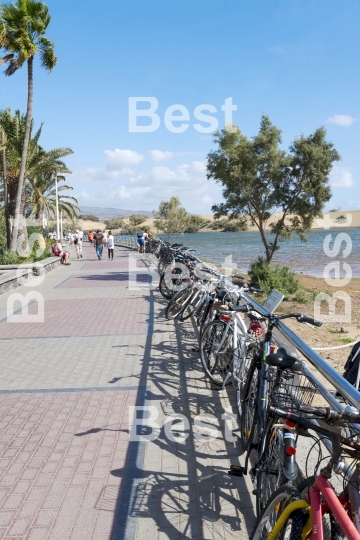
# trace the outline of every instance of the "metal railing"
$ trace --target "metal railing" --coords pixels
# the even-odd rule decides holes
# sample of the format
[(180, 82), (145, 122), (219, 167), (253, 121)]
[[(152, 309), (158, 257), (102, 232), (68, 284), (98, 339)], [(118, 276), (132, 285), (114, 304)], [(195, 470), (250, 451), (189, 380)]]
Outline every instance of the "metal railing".
[(116, 235), (114, 238), (114, 242), (116, 246), (124, 247), (135, 250), (137, 249), (137, 238), (136, 236), (124, 235)]

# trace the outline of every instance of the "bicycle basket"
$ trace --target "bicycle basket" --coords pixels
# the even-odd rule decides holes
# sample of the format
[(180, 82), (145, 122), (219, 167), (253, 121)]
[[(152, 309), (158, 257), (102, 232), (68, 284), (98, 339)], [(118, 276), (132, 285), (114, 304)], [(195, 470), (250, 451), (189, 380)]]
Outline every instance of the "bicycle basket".
[(277, 371), (271, 369), (272, 373), (270, 379), (270, 404), (276, 407), (291, 411), (297, 411), (299, 405), (311, 405), (318, 388), (315, 382), (311, 379), (302, 374), (296, 373), (289, 370), (284, 370), (280, 382), (276, 382), (275, 379)]

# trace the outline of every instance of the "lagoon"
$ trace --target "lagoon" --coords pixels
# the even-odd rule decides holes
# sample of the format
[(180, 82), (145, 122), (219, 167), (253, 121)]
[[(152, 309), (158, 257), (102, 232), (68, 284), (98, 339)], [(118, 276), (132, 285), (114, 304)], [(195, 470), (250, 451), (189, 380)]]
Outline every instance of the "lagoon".
[[(336, 261), (345, 262), (351, 266), (353, 277), (360, 277), (360, 228), (337, 228), (329, 230), (314, 230), (307, 234), (308, 242), (301, 242), (296, 234), (291, 239), (280, 242), (280, 248), (276, 253), (273, 259), (273, 264), (286, 265), (296, 272), (322, 277), (325, 266), (330, 262)], [(170, 238), (172, 243), (177, 242), (196, 250), (196, 255), (220, 265), (225, 265), (225, 258), (232, 255), (232, 262), (236, 264), (238, 270), (245, 272), (249, 269), (249, 264), (258, 257), (264, 255), (264, 249), (258, 232), (227, 233), (195, 233), (180, 235), (174, 235)], [(333, 241), (339, 233), (345, 233), (350, 236), (352, 243), (351, 253), (344, 259), (343, 255), (344, 241), (341, 246), (341, 250), (337, 256), (332, 258), (326, 255), (324, 251), (324, 238), (331, 233), (332, 239), (330, 250), (333, 246)], [(272, 236), (267, 232), (268, 238)], [(333, 271), (330, 277), (334, 277)]]

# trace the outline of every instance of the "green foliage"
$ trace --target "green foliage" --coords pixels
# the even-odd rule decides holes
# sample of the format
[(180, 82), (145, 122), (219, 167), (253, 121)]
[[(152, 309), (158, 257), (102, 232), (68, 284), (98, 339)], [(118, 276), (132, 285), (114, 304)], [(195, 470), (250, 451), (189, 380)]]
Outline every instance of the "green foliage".
[(298, 292), (300, 288), (300, 284), (293, 271), (290, 270), (289, 267), (283, 267), (277, 266), (273, 267), (266, 263), (266, 262), (261, 256), (256, 261), (251, 264), (249, 274), (253, 286), (263, 289), (269, 294), (274, 288), (284, 294), (285, 300), (289, 300), (290, 296)]
[(224, 232), (239, 232), (249, 230), (245, 219), (239, 219), (217, 219), (211, 223), (210, 228), (214, 230), (221, 230)]
[[(11, 252), (7, 249), (6, 242), (6, 229), (5, 220), (2, 213), (0, 216), (0, 265), (16, 265), (24, 263), (35, 262), (40, 261), (52, 256), (51, 247), (45, 239), (43, 241), (35, 240), (32, 251), (27, 257), (22, 257), (16, 252)], [(29, 238), (34, 233), (38, 233), (42, 234), (42, 231), (40, 227), (32, 226), (27, 227)], [(40, 255), (36, 253), (40, 248), (41, 252)]]
[(343, 337), (345, 338), (340, 338), (336, 339), (336, 341), (342, 343), (346, 344), (353, 343), (355, 344), (357, 341), (356, 339), (348, 337), (349, 338)]
[(149, 219), (148, 216), (140, 214), (136, 214), (129, 216), (128, 220), (130, 224), (132, 227), (136, 227), (148, 219)]
[[(294, 140), (288, 153), (281, 149), (281, 131), (273, 125), (267, 116), (262, 116), (260, 129), (257, 135), (250, 140), (236, 128), (230, 130), (224, 129), (215, 135), (215, 141), (218, 145), (217, 149), (209, 153), (207, 161), (208, 178), (222, 184), (225, 203), (212, 206), (216, 217), (227, 215), (234, 216), (248, 216), (252, 222), (259, 230), (266, 254), (266, 262), (270, 262), (279, 245), (279, 240), (289, 238), (295, 231), (302, 241), (306, 241), (305, 232), (311, 229), (313, 218), (321, 217), (324, 204), (331, 199), (329, 176), (333, 162), (341, 159), (333, 144), (326, 141), (326, 132), (324, 128), (320, 128), (307, 137), (302, 136)], [(267, 226), (272, 231), (274, 240), (270, 242), (264, 233)], [(280, 213), (278, 219), (269, 224), (269, 220), (276, 213)]]
[(201, 229), (209, 225), (210, 221), (206, 220), (200, 216), (198, 215), (190, 215), (189, 217), (188, 215), (188, 220), (187, 227), (185, 231), (187, 233), (195, 233), (199, 231)]
[(168, 201), (161, 201), (158, 211), (154, 212), (155, 219), (154, 224), (157, 230), (164, 233), (169, 238), (176, 233), (182, 234), (186, 231), (189, 217), (185, 209), (181, 205), (180, 199), (174, 196)]
[(309, 298), (306, 295), (304, 290), (303, 289), (299, 289), (296, 293), (293, 299), (294, 300), (299, 303), (301, 303), (305, 304), (310, 302)]
[(122, 217), (117, 217), (119, 218), (113, 218), (105, 221), (105, 224), (106, 228), (111, 230), (114, 229), (118, 229), (125, 228), (124, 221)]
[(347, 220), (346, 216), (342, 215), (338, 216), (335, 220), (336, 223), (345, 223)]
[(54, 52), (54, 44), (44, 36), (51, 18), (48, 8), (44, 3), (36, 0), (17, 0), (11, 4), (2, 4), (0, 7), (0, 20), (3, 25), (3, 30), (0, 35), (0, 47), (6, 50), (7, 55), (3, 58), (3, 62), (9, 64), (4, 75), (11, 76), (29, 60), (39, 53), (42, 67), (49, 71), (55, 67), (57, 59)]
[(100, 222), (100, 220), (97, 216), (90, 214), (81, 214), (78, 216), (78, 220), (79, 219), (86, 221)]

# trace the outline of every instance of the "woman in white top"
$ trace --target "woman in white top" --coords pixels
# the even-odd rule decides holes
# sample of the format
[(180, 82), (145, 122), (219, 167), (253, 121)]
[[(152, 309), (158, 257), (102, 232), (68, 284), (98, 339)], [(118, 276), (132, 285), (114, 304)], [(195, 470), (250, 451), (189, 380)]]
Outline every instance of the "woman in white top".
[(109, 229), (107, 238), (108, 256), (109, 260), (113, 260), (114, 254), (114, 238), (111, 231)]

